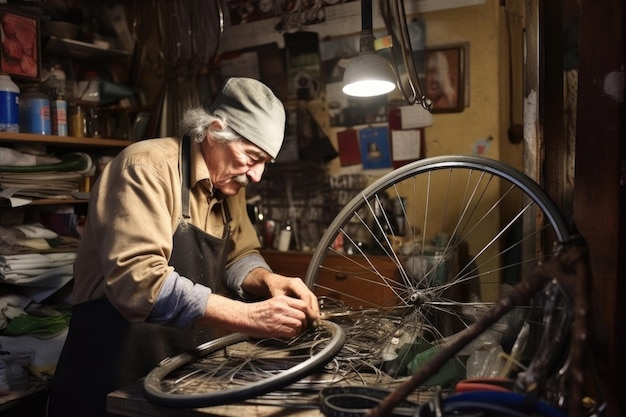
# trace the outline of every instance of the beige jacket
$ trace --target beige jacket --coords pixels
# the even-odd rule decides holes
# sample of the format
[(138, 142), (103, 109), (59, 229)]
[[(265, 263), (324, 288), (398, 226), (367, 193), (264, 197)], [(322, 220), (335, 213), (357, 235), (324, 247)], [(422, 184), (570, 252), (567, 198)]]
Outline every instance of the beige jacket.
[[(181, 182), (178, 169), (180, 140), (175, 138), (161, 138), (137, 142), (127, 147), (105, 168), (92, 189), (87, 220), (75, 265), (75, 280), (72, 303), (77, 304), (105, 297), (130, 321), (139, 322), (147, 318), (165, 280), (173, 269), (168, 263), (172, 250), (172, 238), (181, 217)], [(199, 144), (192, 143), (191, 195), (190, 200), (191, 223), (215, 236), (222, 237), (223, 223), (220, 206), (214, 207), (218, 200), (214, 195), (207, 167)], [(258, 255), (259, 241), (247, 214), (245, 202), (245, 190), (226, 199), (232, 216), (231, 229), (232, 249), (229, 254), (227, 268), (251, 254), (257, 255), (245, 259), (255, 259), (247, 271), (260, 266), (269, 268)], [(240, 276), (225, 284), (235, 291), (245, 276)]]

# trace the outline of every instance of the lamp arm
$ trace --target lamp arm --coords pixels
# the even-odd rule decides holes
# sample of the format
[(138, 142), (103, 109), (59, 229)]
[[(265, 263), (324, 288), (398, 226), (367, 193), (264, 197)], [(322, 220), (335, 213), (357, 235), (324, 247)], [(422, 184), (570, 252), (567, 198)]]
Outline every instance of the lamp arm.
[(369, 30), (370, 34), (373, 29), (373, 11), (372, 0), (361, 0), (361, 4), (362, 30), (364, 31)]
[(374, 51), (374, 46), (375, 38), (373, 34), (373, 11), (372, 0), (361, 0), (361, 14), (362, 28), (360, 36), (360, 52), (369, 51)]
[(407, 87), (402, 83), (399, 71), (398, 57), (392, 52), (391, 59), (398, 81), (398, 86), (406, 102), (411, 105), (419, 102), (425, 109), (430, 111), (432, 103), (423, 92), (415, 64), (414, 58), (406, 21), (406, 14), (403, 2), (402, 0), (381, 0), (381, 7), (386, 27), (392, 39), (393, 47), (399, 54), (407, 73), (406, 76)]

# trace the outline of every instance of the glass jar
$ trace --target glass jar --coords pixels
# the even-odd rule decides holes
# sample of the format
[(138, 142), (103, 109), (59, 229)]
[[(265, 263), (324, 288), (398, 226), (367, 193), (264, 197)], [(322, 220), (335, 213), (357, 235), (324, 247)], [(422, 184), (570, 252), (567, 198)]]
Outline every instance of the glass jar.
[(75, 137), (88, 137), (88, 121), (86, 109), (82, 106), (76, 103), (72, 103), (69, 108), (69, 135)]

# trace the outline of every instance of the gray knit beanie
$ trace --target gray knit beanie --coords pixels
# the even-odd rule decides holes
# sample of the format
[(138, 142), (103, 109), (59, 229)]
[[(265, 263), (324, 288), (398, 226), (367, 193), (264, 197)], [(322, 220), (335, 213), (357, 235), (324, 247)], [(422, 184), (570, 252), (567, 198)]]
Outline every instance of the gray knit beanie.
[(212, 114), (225, 120), (231, 129), (269, 154), (272, 158), (276, 158), (281, 148), (284, 136), (286, 115), (283, 104), (273, 93), (270, 88), (259, 81), (251, 78), (231, 77), (225, 82), (216, 98), (208, 110)]

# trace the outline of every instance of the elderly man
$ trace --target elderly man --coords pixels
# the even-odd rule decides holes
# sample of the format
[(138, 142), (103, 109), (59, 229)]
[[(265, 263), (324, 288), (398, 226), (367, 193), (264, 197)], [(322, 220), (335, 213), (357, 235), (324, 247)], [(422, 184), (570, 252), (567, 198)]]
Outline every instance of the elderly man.
[(244, 187), (250, 182), (259, 182), (266, 164), (276, 157), (282, 145), (285, 123), (284, 106), (266, 85), (251, 78), (229, 78), (209, 109), (191, 109), (183, 116), (184, 138), (161, 138), (138, 142), (127, 147), (103, 170), (92, 191), (88, 216), (76, 262), (72, 317), (69, 332), (54, 379), (49, 402), (49, 416), (106, 416), (105, 401), (108, 393), (145, 375), (164, 358), (195, 346), (211, 337), (208, 327), (243, 332), (256, 337), (291, 337), (300, 333), (320, 315), (317, 300), (301, 279), (273, 274), (258, 251), (259, 241), (246, 212)]

